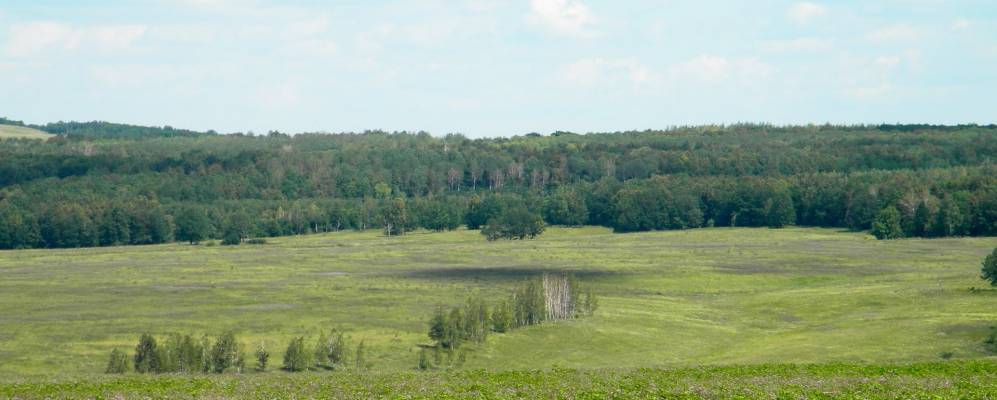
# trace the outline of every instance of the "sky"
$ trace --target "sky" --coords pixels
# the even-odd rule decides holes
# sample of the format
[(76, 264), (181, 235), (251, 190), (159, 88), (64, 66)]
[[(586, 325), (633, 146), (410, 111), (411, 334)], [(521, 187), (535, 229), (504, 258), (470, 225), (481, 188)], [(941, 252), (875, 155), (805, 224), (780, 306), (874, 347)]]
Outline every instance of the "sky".
[(989, 0), (778, 1), (560, 0), (438, 0), (383, 1), (151, 0), (121, 1), (0, 0), (0, 115), (32, 123), (97, 120), (226, 132), (337, 132), (373, 129), (461, 133), (471, 137), (504, 136), (561, 130), (584, 132), (659, 129), (678, 125), (747, 122), (780, 124), (830, 123), (997, 123), (997, 3)]

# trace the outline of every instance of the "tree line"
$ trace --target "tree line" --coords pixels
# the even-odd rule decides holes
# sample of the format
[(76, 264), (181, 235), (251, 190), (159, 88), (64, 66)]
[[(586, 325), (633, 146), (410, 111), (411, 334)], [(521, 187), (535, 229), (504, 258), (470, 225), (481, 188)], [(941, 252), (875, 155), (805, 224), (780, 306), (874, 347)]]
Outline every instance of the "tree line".
[[(544, 224), (608, 226), (619, 232), (723, 226), (818, 226), (870, 230), (881, 213), (877, 237), (993, 235), (997, 232), (997, 170), (988, 157), (997, 153), (997, 128), (989, 126), (800, 126), (734, 125), (674, 128), (670, 130), (603, 134), (535, 136), (473, 140), (457, 135), (436, 138), (424, 133), (393, 133), (270, 135), (133, 135), (124, 140), (112, 133), (90, 137), (62, 136), (46, 141), (0, 140), (0, 248), (73, 247), (218, 239), (234, 245), (248, 238), (311, 233), (347, 229), (380, 229), (390, 236), (416, 229), (447, 230), (463, 226), (481, 230), (485, 238), (530, 238), (542, 233)], [(99, 132), (102, 125), (87, 125)]]
[[(261, 341), (255, 352), (247, 356), (243, 345), (232, 331), (221, 334), (214, 342), (208, 335), (197, 338), (189, 334), (172, 333), (158, 340), (151, 334), (141, 334), (131, 358), (127, 353), (116, 348), (111, 351), (105, 373), (119, 374), (131, 371), (138, 373), (241, 373), (250, 371), (265, 372), (270, 368), (271, 352), (267, 349), (265, 341)], [(309, 344), (304, 337), (297, 337), (290, 340), (284, 351), (281, 369), (288, 372), (299, 372), (309, 370), (335, 370), (351, 368), (364, 371), (372, 366), (368, 358), (368, 348), (363, 340), (354, 346), (344, 332), (333, 329), (328, 335), (323, 331), (314, 342)], [(247, 362), (253, 362), (251, 366), (247, 367)]]

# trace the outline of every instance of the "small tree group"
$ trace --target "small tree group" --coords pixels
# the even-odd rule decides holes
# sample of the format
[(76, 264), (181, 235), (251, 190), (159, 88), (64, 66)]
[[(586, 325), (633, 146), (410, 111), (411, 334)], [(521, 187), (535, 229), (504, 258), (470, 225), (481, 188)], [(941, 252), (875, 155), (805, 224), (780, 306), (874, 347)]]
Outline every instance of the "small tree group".
[(520, 240), (528, 238), (532, 239), (544, 232), (545, 228), (544, 222), (540, 215), (532, 212), (524, 206), (518, 206), (505, 209), (498, 215), (488, 220), (487, 224), (481, 229), (481, 233), (490, 241), (501, 239), (505, 239)]
[[(140, 373), (182, 373), (211, 372), (220, 373), (233, 371), (240, 372), (244, 369), (244, 359), (241, 345), (231, 331), (221, 335), (213, 345), (206, 336), (197, 341), (190, 335), (171, 334), (161, 344), (150, 334), (141, 335), (132, 360), (134, 371)], [(127, 355), (115, 348), (110, 355), (106, 372), (111, 373), (125, 373), (128, 369)]]
[[(304, 337), (293, 338), (289, 343), (285, 352), (283, 369), (290, 372), (298, 372), (310, 369), (324, 369), (329, 370), (344, 369), (348, 364), (349, 347), (345, 333), (333, 329), (328, 336), (322, 331), (311, 349), (307, 348)], [(355, 365), (367, 367), (368, 363), (365, 357), (365, 348), (362, 340), (355, 355)]]
[(997, 286), (997, 247), (995, 247), (992, 252), (984, 260), (982, 264), (982, 271), (981, 278), (986, 280), (990, 282), (991, 286)]
[[(434, 365), (438, 366), (442, 364), (440, 351), (445, 351), (450, 362), (453, 365), (453, 352), (466, 342), (480, 343), (485, 341), (489, 332), (504, 333), (518, 327), (539, 324), (545, 321), (574, 318), (593, 314), (598, 307), (598, 300), (591, 288), (581, 288), (574, 277), (566, 275), (553, 275), (545, 274), (541, 277), (528, 280), (515, 290), (508, 300), (500, 301), (490, 308), (482, 298), (470, 297), (465, 305), (449, 308), (439, 307), (430, 319), (428, 335), (436, 344), (432, 347), (434, 359), (430, 360), (425, 348), (419, 352), (419, 369), (426, 369)], [(463, 353), (458, 353), (458, 363), (464, 357)]]

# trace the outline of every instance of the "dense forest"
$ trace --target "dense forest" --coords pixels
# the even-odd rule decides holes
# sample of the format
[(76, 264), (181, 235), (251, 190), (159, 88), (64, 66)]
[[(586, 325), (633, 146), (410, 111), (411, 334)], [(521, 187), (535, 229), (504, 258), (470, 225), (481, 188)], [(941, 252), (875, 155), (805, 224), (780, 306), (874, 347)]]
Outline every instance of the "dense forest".
[(666, 130), (579, 134), (564, 132), (476, 140), (454, 134), (436, 138), (424, 132), (303, 133), (229, 134), (95, 122), (61, 122), (35, 126), (0, 118), (0, 123), (28, 126), (59, 135), (47, 140), (0, 140), (0, 248), (69, 247), (161, 243), (175, 240), (193, 242), (217, 238), (236, 244), (246, 238), (353, 229), (381, 229), (390, 236), (415, 229), (445, 230), (465, 226), (475, 230), (509, 221), (528, 221), (530, 229), (490, 229), (518, 239), (542, 233), (542, 224), (608, 226), (619, 232), (723, 226), (816, 226), (871, 230), (880, 238), (994, 235), (997, 229), (997, 125), (776, 126), (756, 124), (677, 127)]

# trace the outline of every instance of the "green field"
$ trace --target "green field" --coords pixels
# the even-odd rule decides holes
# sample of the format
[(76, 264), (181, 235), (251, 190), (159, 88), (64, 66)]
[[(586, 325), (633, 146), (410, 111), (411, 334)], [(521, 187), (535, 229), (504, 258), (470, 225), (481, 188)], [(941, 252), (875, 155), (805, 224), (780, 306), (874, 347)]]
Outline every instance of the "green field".
[(486, 242), (477, 231), (419, 233), (387, 238), (374, 231), (336, 233), (271, 239), (269, 244), (232, 247), (175, 244), (153, 246), (0, 251), (0, 378), (10, 379), (44, 375), (76, 376), (102, 372), (108, 352), (115, 347), (131, 352), (139, 332), (215, 334), (234, 328), (248, 348), (266, 338), (271, 348), (281, 349), (293, 335), (317, 336), (318, 329), (345, 328), (354, 340), (366, 339), (375, 371), (413, 370), (417, 363), (417, 344), (427, 343), (426, 321), (436, 306), (459, 304), (471, 293), (498, 300), (523, 278), (542, 271), (571, 271), (601, 294), (600, 311), (593, 317), (496, 334), (471, 352), (464, 368), (495, 370), (573, 368), (681, 367), (720, 364), (792, 363), (897, 363), (938, 360), (943, 352), (957, 359), (988, 357), (981, 342), (997, 318), (997, 290), (970, 291), (986, 284), (978, 278), (980, 261), (997, 243), (995, 238), (875, 241), (868, 234), (805, 228), (781, 229), (721, 228), (616, 235), (603, 228), (553, 228), (535, 241)]
[(11, 138), (21, 138), (44, 139), (54, 136), (54, 135), (38, 130), (30, 128), (12, 125), (8, 125), (0, 124), (0, 139)]

